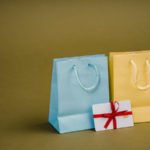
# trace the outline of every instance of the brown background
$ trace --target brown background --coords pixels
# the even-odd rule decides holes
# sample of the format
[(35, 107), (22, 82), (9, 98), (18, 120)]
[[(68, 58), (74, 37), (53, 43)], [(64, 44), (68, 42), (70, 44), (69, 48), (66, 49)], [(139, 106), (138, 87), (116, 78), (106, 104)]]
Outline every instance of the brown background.
[(40, 150), (60, 149), (64, 150), (71, 149), (83, 149), (87, 150), (92, 149), (96, 150), (103, 149), (137, 149), (150, 150), (150, 123), (136, 124), (134, 128), (119, 129), (115, 131), (97, 132), (91, 131), (85, 131), (60, 135), (55, 132), (47, 123), (49, 104), (49, 97), (52, 63), (52, 59), (56, 57), (64, 57), (82, 55), (90, 55), (112, 51), (135, 50), (150, 49), (150, 1), (127, 0), (123, 1), (116, 0), (82, 1), (62, 1), (54, 0), (44, 1), (34, 0), (26, 1), (0, 0), (0, 150), (7, 150), (12, 149), (19, 150), (42, 149)]

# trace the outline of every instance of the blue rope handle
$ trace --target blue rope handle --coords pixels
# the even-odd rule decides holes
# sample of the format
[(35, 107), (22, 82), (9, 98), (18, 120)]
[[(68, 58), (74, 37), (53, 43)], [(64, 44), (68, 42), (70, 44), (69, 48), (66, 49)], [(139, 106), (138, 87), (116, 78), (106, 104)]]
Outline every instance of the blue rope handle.
[(78, 71), (76, 65), (73, 65), (73, 68), (77, 81), (81, 88), (88, 92), (91, 91), (92, 91), (97, 88), (98, 85), (100, 80), (100, 76), (96, 65), (92, 64), (88, 64), (89, 67), (93, 67), (95, 71), (96, 75), (96, 80), (95, 84), (89, 87), (86, 87), (81, 81), (79, 77)]

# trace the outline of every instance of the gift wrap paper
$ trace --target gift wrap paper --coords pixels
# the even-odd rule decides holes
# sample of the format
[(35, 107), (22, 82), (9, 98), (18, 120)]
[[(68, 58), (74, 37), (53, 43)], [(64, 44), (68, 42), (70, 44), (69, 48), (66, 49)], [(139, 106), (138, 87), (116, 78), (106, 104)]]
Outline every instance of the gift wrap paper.
[[(131, 115), (124, 115), (120, 116), (116, 116), (115, 119), (116, 117), (117, 128), (121, 128), (134, 126), (133, 125), (133, 116)], [(94, 118), (95, 129), (96, 131), (109, 130), (114, 128), (113, 126), (113, 122), (112, 120), (108, 126), (108, 128), (104, 128), (105, 124), (108, 119), (109, 118), (98, 117), (100, 118)], [(110, 103), (105, 103), (101, 104), (95, 104), (92, 106), (93, 112), (93, 114), (102, 114), (111, 113), (112, 111), (110, 105)], [(130, 112), (131, 112), (131, 106), (130, 101), (121, 101), (117, 103), (120, 105), (114, 104), (117, 109), (118, 106), (118, 112), (126, 110)]]

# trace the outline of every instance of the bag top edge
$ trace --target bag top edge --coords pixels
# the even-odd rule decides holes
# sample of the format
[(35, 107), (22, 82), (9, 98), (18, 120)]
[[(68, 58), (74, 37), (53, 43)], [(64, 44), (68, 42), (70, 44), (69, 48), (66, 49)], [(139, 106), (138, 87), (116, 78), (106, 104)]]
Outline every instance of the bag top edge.
[(78, 56), (68, 57), (64, 57), (60, 58), (62, 57), (58, 58), (53, 58), (54, 61), (62, 60), (71, 59), (76, 59), (83, 58), (96, 57), (100, 57), (98, 56), (103, 57), (107, 57), (107, 55), (105, 54), (95, 54), (97, 55), (92, 55)]

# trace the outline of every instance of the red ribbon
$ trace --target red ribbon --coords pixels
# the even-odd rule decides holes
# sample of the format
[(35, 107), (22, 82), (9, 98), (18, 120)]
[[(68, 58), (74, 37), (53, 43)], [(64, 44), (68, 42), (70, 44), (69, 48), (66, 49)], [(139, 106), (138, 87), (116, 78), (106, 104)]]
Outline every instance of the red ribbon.
[[(113, 128), (116, 129), (117, 127), (116, 117), (119, 116), (123, 116), (132, 115), (132, 111), (125, 110), (123, 111), (118, 111), (119, 107), (119, 103), (117, 102), (111, 102), (110, 103), (110, 104), (112, 112), (110, 113), (99, 114), (95, 114), (94, 113), (93, 118), (102, 118), (100, 117), (104, 118), (108, 118), (107, 122), (105, 123), (104, 128), (107, 128), (109, 125), (112, 120), (113, 122)], [(116, 107), (115, 109), (115, 104), (117, 103), (118, 105), (117, 109)]]

